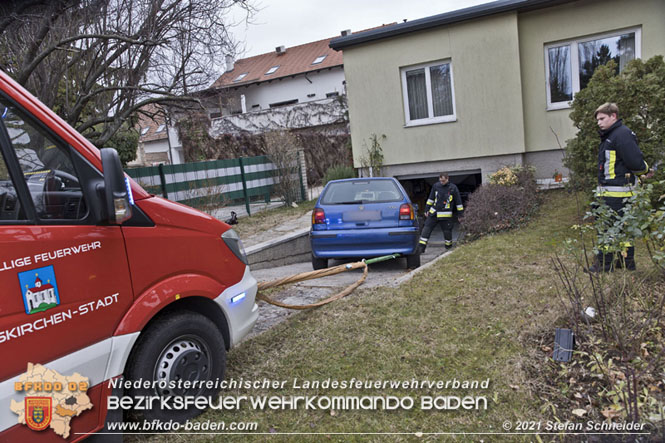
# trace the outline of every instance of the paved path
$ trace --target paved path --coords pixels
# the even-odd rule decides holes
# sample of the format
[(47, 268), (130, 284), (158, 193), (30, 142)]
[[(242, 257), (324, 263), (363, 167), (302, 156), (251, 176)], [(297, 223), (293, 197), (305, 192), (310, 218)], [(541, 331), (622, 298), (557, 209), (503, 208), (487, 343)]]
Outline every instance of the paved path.
[[(432, 263), (447, 253), (455, 253), (445, 249), (441, 229), (436, 229), (432, 235), (426, 253), (421, 256), (421, 267), (414, 271), (406, 270), (406, 258), (401, 258), (371, 265), (366, 281), (348, 297), (357, 296), (361, 289), (382, 286), (396, 286), (409, 279), (416, 273), (427, 272), (428, 263)], [(313, 303), (337, 293), (344, 288), (357, 281), (362, 276), (362, 270), (355, 270), (314, 280), (310, 280), (289, 285), (279, 292), (272, 292), (271, 297), (284, 303), (300, 305)], [(248, 337), (252, 337), (265, 331), (292, 315), (296, 315), (299, 311), (281, 308), (259, 301), (259, 318), (252, 332)], [(312, 271), (311, 262), (306, 262), (266, 269), (255, 270), (251, 272), (258, 281), (270, 281), (297, 274)], [(331, 260), (329, 266), (345, 263), (345, 261)], [(454, 230), (454, 240), (458, 233)], [(356, 260), (347, 260), (351, 262)]]

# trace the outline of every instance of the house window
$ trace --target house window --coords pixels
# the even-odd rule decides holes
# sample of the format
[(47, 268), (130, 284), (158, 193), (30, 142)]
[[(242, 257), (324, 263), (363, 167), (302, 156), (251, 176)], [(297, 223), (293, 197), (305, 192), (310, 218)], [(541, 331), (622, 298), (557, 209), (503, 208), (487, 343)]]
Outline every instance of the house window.
[(274, 74), (273, 73), (281, 66), (279, 65), (275, 66), (273, 66), (267, 71), (266, 71), (264, 75)]
[(623, 70), (629, 61), (640, 57), (641, 33), (639, 29), (631, 29), (571, 41), (549, 44), (545, 46), (545, 61), (547, 77), (547, 109), (554, 109), (569, 108), (575, 94), (586, 87), (596, 68), (614, 59), (617, 66), (617, 73)]
[(320, 64), (327, 56), (328, 55), (324, 55), (317, 57), (312, 63), (312, 65), (316, 64)]
[(401, 69), (404, 103), (407, 126), (435, 123), (456, 121), (453, 87), (453, 83), (451, 63), (447, 62), (437, 62)]
[(338, 97), (339, 95), (339, 93), (337, 92), (328, 92), (330, 93), (326, 93), (326, 97), (329, 98)]
[(234, 82), (238, 82), (245, 78), (248, 74), (248, 72), (246, 72), (238, 75), (233, 81)]
[(159, 133), (163, 131), (164, 131), (165, 127), (165, 125), (159, 125), (156, 131), (155, 132), (155, 133)]
[(143, 136), (147, 134), (150, 129), (150, 127), (144, 127), (146, 128), (142, 128), (141, 132), (141, 136)]

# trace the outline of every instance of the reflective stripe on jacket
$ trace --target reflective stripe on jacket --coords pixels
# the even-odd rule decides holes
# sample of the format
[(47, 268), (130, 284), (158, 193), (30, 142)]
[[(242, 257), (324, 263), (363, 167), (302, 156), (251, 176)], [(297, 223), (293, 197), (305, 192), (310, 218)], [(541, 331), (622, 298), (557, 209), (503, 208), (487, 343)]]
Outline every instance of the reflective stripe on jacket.
[(649, 168), (637, 143), (636, 135), (619, 120), (607, 130), (600, 132), (601, 142), (599, 147), (598, 162), (598, 182), (597, 195), (605, 197), (631, 197), (635, 181), (635, 175), (640, 175), (648, 172)]

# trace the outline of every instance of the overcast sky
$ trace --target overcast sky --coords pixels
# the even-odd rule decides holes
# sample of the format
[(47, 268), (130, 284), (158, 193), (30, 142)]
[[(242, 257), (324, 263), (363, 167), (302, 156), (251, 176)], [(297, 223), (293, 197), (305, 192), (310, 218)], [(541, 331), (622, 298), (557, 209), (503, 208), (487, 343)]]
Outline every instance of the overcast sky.
[[(236, 39), (244, 43), (245, 51), (237, 58), (243, 58), (268, 52), (274, 51), (275, 47), (283, 45), (287, 47), (293, 46), (340, 35), (340, 31), (350, 29), (354, 32), (388, 23), (401, 22), (405, 19), (413, 20), (489, 2), (489, 0), (310, 0), (254, 0), (254, 4), (260, 9), (249, 24), (242, 23), (234, 28), (232, 33)], [(234, 14), (232, 19), (238, 23), (243, 20), (242, 14)]]

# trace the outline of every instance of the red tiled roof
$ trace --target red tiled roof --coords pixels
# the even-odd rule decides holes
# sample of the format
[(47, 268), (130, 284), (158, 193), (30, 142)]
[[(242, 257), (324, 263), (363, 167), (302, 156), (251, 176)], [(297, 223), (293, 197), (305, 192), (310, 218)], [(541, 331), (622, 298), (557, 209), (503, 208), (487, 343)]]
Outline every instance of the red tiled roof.
[[(139, 121), (138, 126), (140, 141), (145, 143), (146, 142), (167, 139), (167, 131), (165, 126), (162, 131), (156, 132), (160, 125), (165, 125), (165, 118), (159, 105), (149, 104), (140, 109), (144, 112), (139, 112)], [(143, 135), (143, 130), (148, 127), (148, 131)]]
[[(235, 61), (234, 69), (225, 73), (214, 82), (211, 88), (243, 85), (271, 80), (343, 65), (342, 52), (334, 51), (329, 47), (329, 43), (333, 38), (326, 39), (292, 47), (287, 47), (284, 53), (279, 54), (275, 51)], [(316, 58), (323, 55), (327, 57), (319, 64), (312, 64)], [(270, 68), (279, 64), (279, 68), (272, 74), (265, 74)], [(241, 81), (233, 82), (242, 73), (248, 73)]]

